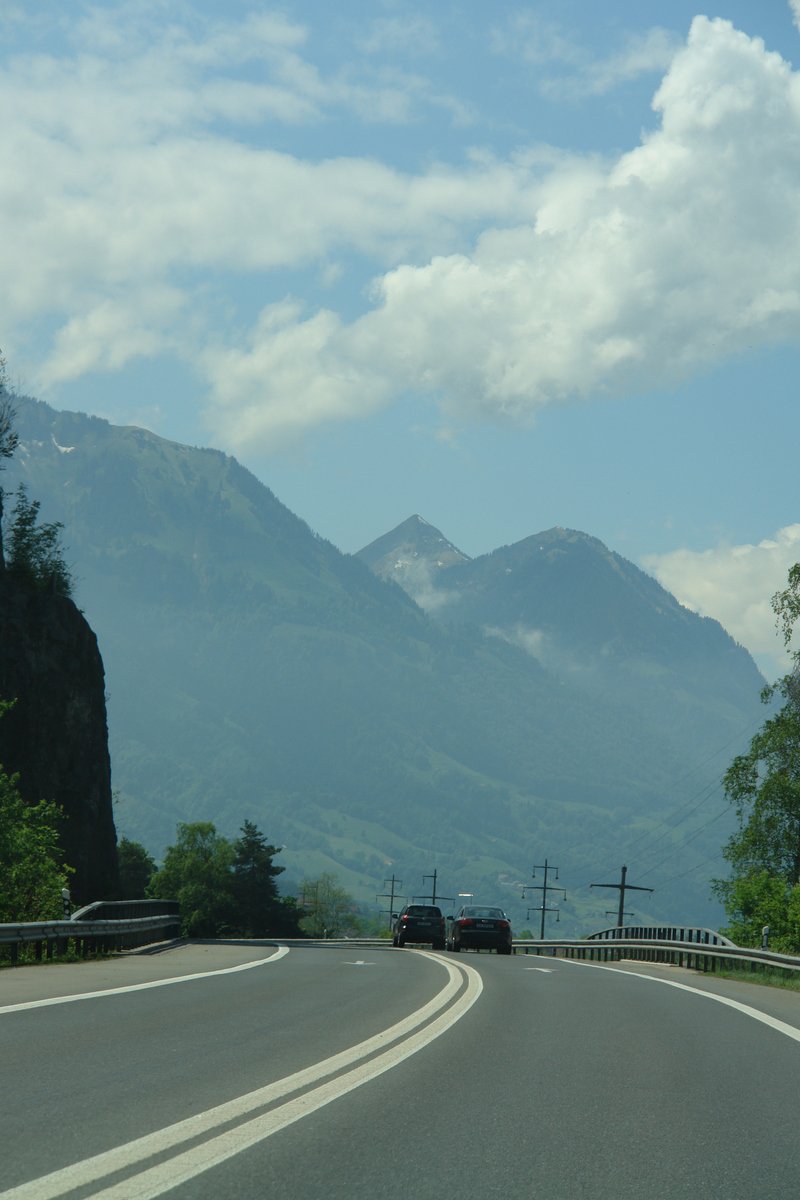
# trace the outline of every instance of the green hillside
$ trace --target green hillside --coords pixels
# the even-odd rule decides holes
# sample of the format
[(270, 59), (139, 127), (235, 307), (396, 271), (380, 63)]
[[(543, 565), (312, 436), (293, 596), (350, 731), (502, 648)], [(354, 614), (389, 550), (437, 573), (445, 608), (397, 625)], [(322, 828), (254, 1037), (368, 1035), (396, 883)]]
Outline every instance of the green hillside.
[[(106, 669), (117, 828), (160, 856), (179, 820), (211, 819), (229, 836), (247, 816), (282, 846), (288, 881), (329, 868), (360, 898), (372, 900), (390, 874), (402, 878), (409, 894), (423, 891), (422, 875), (437, 867), (444, 893), (468, 889), (508, 906), (518, 925), (525, 920), (519, 885), (529, 881), (531, 864), (549, 855), (575, 883), (618, 870), (621, 841), (676, 808), (676, 780), (696, 763), (697, 724), (714, 749), (742, 728), (759, 699), (732, 695), (730, 681), (690, 700), (697, 717), (688, 738), (684, 710), (664, 691), (650, 710), (618, 689), (602, 700), (473, 622), (451, 628), (430, 620), (397, 585), (376, 578), (364, 563), (319, 538), (235, 460), (218, 452), (179, 446), (150, 434), (21, 399), (19, 405), (20, 451), (6, 477), (8, 488), (21, 478), (41, 501), (43, 519), (64, 521), (67, 558), (76, 578), (76, 599), (97, 634)], [(704, 879), (653, 896), (650, 911), (676, 919), (699, 920), (712, 913)], [(564, 911), (573, 921), (605, 903), (585, 893)], [(714, 828), (712, 849), (725, 839), (724, 824)], [(714, 767), (697, 774), (698, 786), (712, 778)]]

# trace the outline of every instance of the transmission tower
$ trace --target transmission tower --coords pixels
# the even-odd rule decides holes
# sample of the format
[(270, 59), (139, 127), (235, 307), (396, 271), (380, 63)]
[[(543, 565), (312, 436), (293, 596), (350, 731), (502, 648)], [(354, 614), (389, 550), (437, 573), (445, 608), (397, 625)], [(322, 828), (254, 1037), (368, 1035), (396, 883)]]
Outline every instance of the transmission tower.
[[(544, 870), (543, 885), (524, 885), (522, 891), (523, 900), (527, 891), (536, 890), (542, 891), (540, 939), (544, 941), (545, 933), (545, 918), (547, 912), (558, 912), (558, 908), (548, 908), (547, 903), (548, 892), (561, 892), (565, 902), (568, 895), (565, 890), (548, 883), (548, 871), (555, 871), (555, 878), (558, 879), (558, 868), (550, 865), (546, 858), (544, 864), (534, 864), (532, 872), (532, 878), (536, 878), (536, 869)], [(529, 917), (531, 911), (537, 911), (533, 909), (528, 912)]]

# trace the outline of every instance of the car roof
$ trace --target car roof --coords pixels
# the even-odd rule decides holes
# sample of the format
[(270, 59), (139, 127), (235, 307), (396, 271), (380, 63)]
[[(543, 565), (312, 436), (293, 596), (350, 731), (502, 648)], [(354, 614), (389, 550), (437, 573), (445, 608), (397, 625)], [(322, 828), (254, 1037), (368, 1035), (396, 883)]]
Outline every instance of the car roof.
[(463, 914), (475, 917), (496, 918), (501, 918), (505, 919), (505, 914), (504, 910), (498, 907), (474, 906), (467, 906), (462, 909)]

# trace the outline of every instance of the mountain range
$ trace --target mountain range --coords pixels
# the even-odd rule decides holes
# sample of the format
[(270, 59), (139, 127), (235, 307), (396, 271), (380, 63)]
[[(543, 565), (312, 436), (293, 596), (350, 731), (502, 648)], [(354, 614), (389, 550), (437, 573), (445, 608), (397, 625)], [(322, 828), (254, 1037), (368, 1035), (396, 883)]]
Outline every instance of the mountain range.
[[(761, 719), (761, 678), (750, 656), (716, 623), (686, 610), (650, 577), (585, 533), (554, 528), (472, 560), (417, 516), (354, 555), (343, 554), (291, 512), (241, 464), (219, 451), (181, 446), (153, 434), (18, 397), (19, 450), (4, 475), (7, 490), (24, 480), (45, 521), (60, 521), (78, 603), (96, 634), (105, 665), (116, 825), (160, 858), (179, 821), (212, 820), (227, 837), (252, 819), (282, 851), (289, 887), (329, 869), (357, 899), (374, 904), (393, 876), (402, 895), (425, 895), (434, 869), (444, 894), (468, 891), (508, 908), (518, 929), (541, 900), (520, 893), (543, 858), (558, 863), (569, 894), (560, 929), (603, 925), (608, 898), (588, 889), (589, 882), (616, 876), (630, 846), (658, 847), (647, 884), (657, 889), (638, 910), (643, 919), (709, 922), (720, 919), (707, 889), (731, 820), (719, 793), (708, 810), (722, 771)], [(690, 851), (676, 814), (698, 801)], [(628, 877), (636, 883), (637, 857), (632, 851)]]

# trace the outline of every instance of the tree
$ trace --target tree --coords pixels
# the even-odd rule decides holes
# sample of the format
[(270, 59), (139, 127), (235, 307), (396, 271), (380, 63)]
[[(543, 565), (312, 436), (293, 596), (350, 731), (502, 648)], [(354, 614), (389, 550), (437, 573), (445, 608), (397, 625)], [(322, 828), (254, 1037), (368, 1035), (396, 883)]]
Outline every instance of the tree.
[[(2, 460), (11, 458), (16, 451), (19, 441), (15, 426), (16, 422), (16, 411), (6, 385), (5, 360), (0, 352), (0, 470), (4, 469)], [(0, 484), (0, 571), (4, 570), (5, 564), (3, 537), (4, 490)]]
[(120, 891), (120, 899), (131, 900), (143, 898), (147, 888), (157, 869), (155, 860), (141, 844), (124, 837), (118, 843), (118, 856)]
[(183, 936), (214, 938), (230, 931), (237, 915), (232, 883), (234, 848), (230, 841), (218, 834), (211, 822), (181, 823), (177, 826), (177, 843), (167, 848), (163, 865), (152, 878), (147, 890), (148, 897), (175, 899), (180, 903)]
[[(783, 634), (785, 648), (789, 650), (797, 623), (800, 618), (800, 562), (790, 568), (787, 587), (773, 596), (771, 603), (776, 616), (776, 624)], [(775, 686), (794, 706), (800, 706), (800, 648), (792, 653), (793, 669)]]
[(355, 914), (355, 903), (352, 897), (337, 884), (335, 875), (323, 872), (316, 880), (304, 881), (302, 887), (304, 915), (300, 920), (300, 928), (311, 937), (320, 938), (335, 938), (357, 930), (357, 918)]
[(251, 821), (245, 820), (241, 828), (241, 835), (234, 845), (233, 878), (233, 892), (236, 903), (237, 923), (243, 935), (247, 937), (263, 937), (275, 933), (275, 926), (281, 924), (282, 906), (275, 880), (283, 871), (284, 867), (274, 865), (273, 858), (279, 851), (275, 846), (268, 844), (265, 837)]
[[(780, 695), (785, 703), (766, 722), (753, 738), (747, 753), (736, 757), (722, 780), (725, 791), (736, 810), (739, 828), (723, 849), (723, 856), (733, 867), (730, 880), (715, 880), (712, 889), (721, 898), (731, 922), (730, 932), (736, 941), (758, 945), (763, 925), (770, 925), (770, 943), (776, 948), (788, 951), (800, 949), (800, 930), (797, 917), (800, 912), (800, 693), (797, 686), (800, 652), (793, 653), (794, 671), (761, 692), (765, 703)], [(800, 613), (800, 563), (789, 572), (789, 587), (773, 596), (772, 605), (788, 648)]]
[(64, 560), (60, 537), (63, 526), (61, 522), (38, 524), (40, 501), (29, 501), (26, 485), (20, 484), (16, 492), (17, 498), (8, 540), (8, 571), (36, 586), (69, 596), (72, 590), (72, 578)]
[[(776, 616), (776, 623), (783, 634), (785, 647), (789, 648), (796, 623), (800, 617), (800, 562), (790, 568), (787, 587), (773, 595), (771, 603)], [(800, 651), (794, 651), (793, 657), (796, 665), (800, 659)]]
[[(59, 824), (63, 813), (55, 803), (44, 800), (34, 805), (27, 804), (17, 789), (18, 776), (6, 774), (0, 765), (0, 922), (18, 922), (61, 919), (63, 912), (61, 892), (67, 884), (70, 871), (64, 864), (59, 838)], [(11, 704), (0, 702), (0, 716)]]

